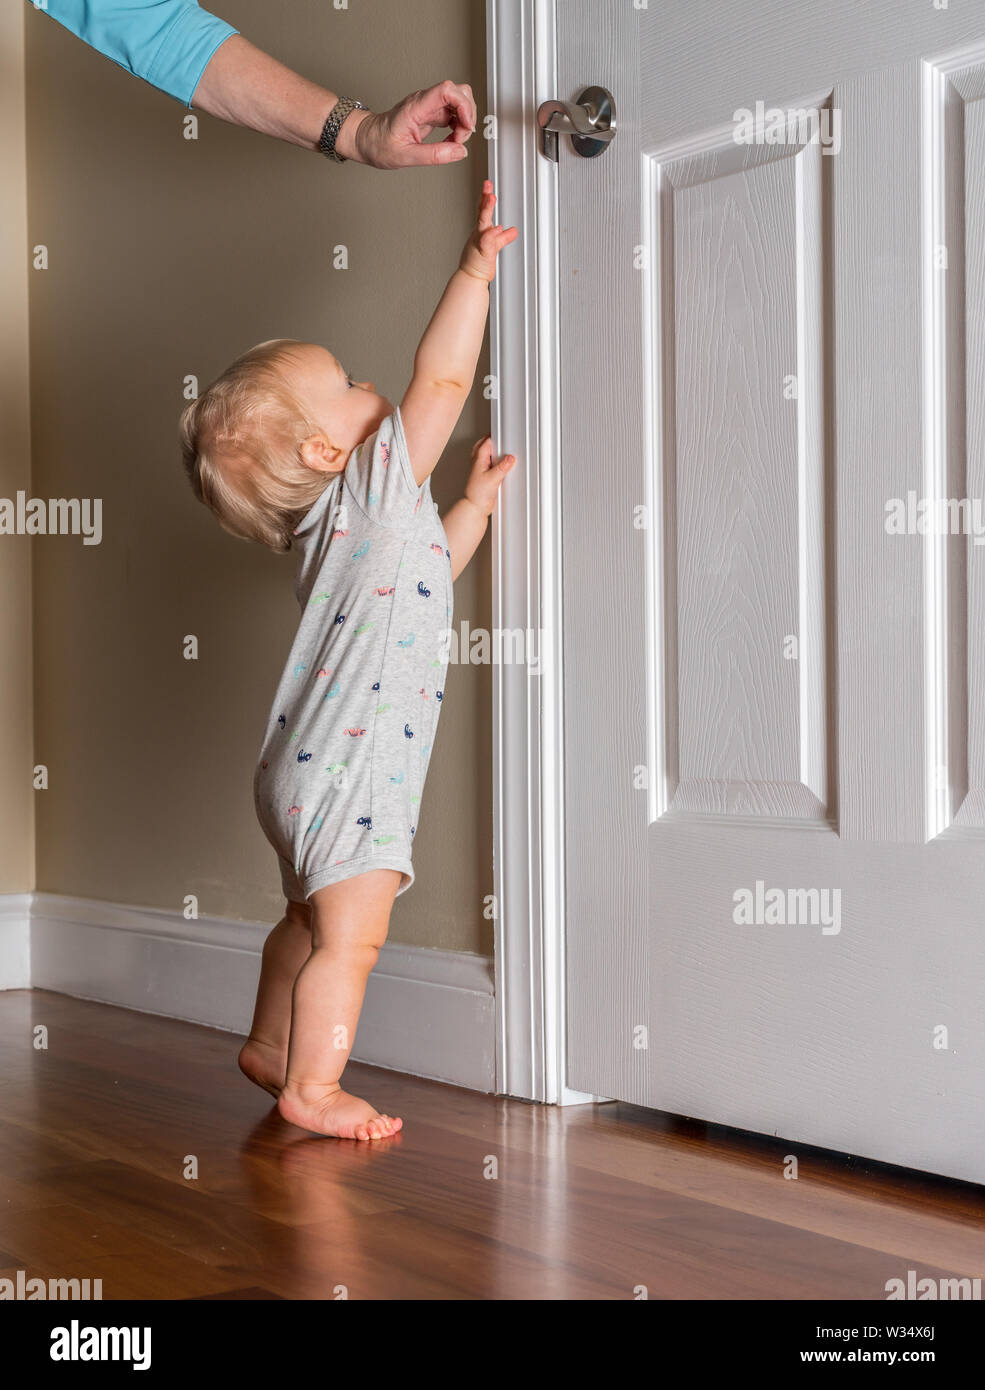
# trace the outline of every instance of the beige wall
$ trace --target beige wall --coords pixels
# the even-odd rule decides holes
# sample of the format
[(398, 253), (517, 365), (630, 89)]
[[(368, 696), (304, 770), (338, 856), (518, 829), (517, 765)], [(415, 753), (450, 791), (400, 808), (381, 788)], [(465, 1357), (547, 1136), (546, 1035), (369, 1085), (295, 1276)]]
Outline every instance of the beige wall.
[[(281, 906), (274, 857), (253, 819), (251, 778), (262, 729), (298, 616), (292, 589), (294, 561), (229, 538), (194, 500), (181, 473), (175, 442), (184, 376), (195, 373), (202, 385), (252, 342), (281, 335), (323, 342), (398, 401), (409, 377), (415, 346), (468, 231), (486, 160), (481, 136), (463, 167), (395, 174), (329, 164), (318, 157), (201, 117), (197, 142), (183, 139), (183, 109), (91, 52), (40, 13), (28, 10), (28, 157), (31, 237), (50, 246), (51, 268), (30, 282), (35, 494), (103, 498), (104, 540), (97, 548), (63, 537), (35, 546), (37, 757), (51, 768), (51, 786), (39, 802), (38, 885), (44, 890), (175, 909), (193, 892), (203, 913), (273, 919)], [(346, 12), (319, 0), (225, 0), (214, 7), (255, 42), (305, 74), (381, 108), (406, 92), (449, 76), (471, 82), (484, 111), (484, 0), (352, 0)], [(391, 939), (450, 949), (492, 950), (481, 898), (491, 890), (490, 686), (487, 669), (452, 669), (415, 847), (417, 885), (397, 903)], [(432, 485), (443, 511), (464, 484), (471, 442), (488, 428), (488, 408), (478, 388)], [(489, 624), (489, 539), (456, 587), (457, 618)], [(199, 661), (181, 659), (185, 634), (199, 637)], [(350, 270), (333, 271), (331, 249), (349, 247)]]
[[(30, 491), (29, 391), (28, 386), (28, 243), (25, 147), (24, 46), (24, 4), (0, 7), (0, 184), (2, 204), (0, 219), (0, 497), (13, 500), (19, 490)], [(31, 539), (0, 534), (0, 663), (3, 675), (0, 685), (0, 876), (0, 893), (23, 892), (34, 887), (34, 808), (32, 738)]]

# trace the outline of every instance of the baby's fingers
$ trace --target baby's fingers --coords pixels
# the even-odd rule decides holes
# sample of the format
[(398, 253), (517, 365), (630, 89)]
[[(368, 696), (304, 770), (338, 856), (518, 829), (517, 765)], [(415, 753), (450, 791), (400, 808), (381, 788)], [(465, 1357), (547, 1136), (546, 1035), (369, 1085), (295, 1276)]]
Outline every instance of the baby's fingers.
[(500, 226), (494, 226), (483, 231), (480, 238), (480, 249), (483, 255), (490, 258), (497, 256), (509, 245), (517, 239), (519, 233), (516, 227), (505, 229)]
[(493, 190), (493, 183), (488, 179), (484, 181), (478, 209), (477, 228), (482, 233), (493, 226), (492, 218), (496, 203), (496, 196)]
[(491, 464), (492, 446), (491, 436), (487, 435), (477, 441), (472, 450), (472, 458), (473, 464), (477, 465), (481, 463), (485, 468)]
[(516, 463), (516, 455), (506, 454), (494, 462), (490, 445), (488, 451), (477, 457), (476, 462), (477, 477), (481, 475), (490, 484), (498, 489), (504, 478), (512, 469)]

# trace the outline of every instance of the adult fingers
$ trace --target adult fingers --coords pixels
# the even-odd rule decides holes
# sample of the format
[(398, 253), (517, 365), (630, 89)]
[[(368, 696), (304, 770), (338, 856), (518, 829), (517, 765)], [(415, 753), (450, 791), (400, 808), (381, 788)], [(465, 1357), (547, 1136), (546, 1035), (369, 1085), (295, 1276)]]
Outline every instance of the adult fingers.
[(407, 99), (406, 114), (418, 124), (434, 127), (450, 126), (455, 140), (460, 143), (467, 140), (475, 127), (477, 119), (477, 111), (471, 87), (467, 84), (458, 84), (447, 80)]
[(459, 162), (468, 157), (468, 149), (462, 144), (443, 141), (435, 143), (420, 143), (401, 145), (393, 150), (394, 167), (422, 167), (444, 165)]
[(450, 81), (442, 84), (442, 94), (446, 108), (453, 118), (446, 123), (452, 126), (451, 138), (460, 142), (466, 142), (477, 125), (477, 109), (471, 86), (467, 84), (455, 84)]

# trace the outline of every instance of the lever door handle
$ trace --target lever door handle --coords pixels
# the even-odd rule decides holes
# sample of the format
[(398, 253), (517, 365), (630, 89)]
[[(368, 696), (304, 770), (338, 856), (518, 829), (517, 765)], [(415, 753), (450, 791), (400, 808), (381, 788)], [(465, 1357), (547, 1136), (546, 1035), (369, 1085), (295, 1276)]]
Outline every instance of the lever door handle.
[(591, 86), (584, 89), (575, 102), (554, 99), (543, 102), (538, 109), (538, 136), (541, 154), (556, 164), (559, 158), (559, 135), (569, 136), (574, 150), (580, 157), (593, 158), (605, 152), (616, 134), (615, 104), (611, 94), (603, 87)]

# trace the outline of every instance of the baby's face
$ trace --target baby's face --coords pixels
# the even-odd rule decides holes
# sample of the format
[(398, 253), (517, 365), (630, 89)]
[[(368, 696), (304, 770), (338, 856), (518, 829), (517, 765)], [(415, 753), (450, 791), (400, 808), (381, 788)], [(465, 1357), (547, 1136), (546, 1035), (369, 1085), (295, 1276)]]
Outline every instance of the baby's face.
[(326, 349), (314, 344), (299, 344), (291, 349), (289, 359), (278, 364), (278, 369), (285, 377), (294, 393), (304, 405), (310, 419), (338, 452), (338, 468), (342, 469), (352, 450), (375, 432), (394, 408), (386, 398), (376, 393), (372, 383), (353, 381), (342, 364)]

